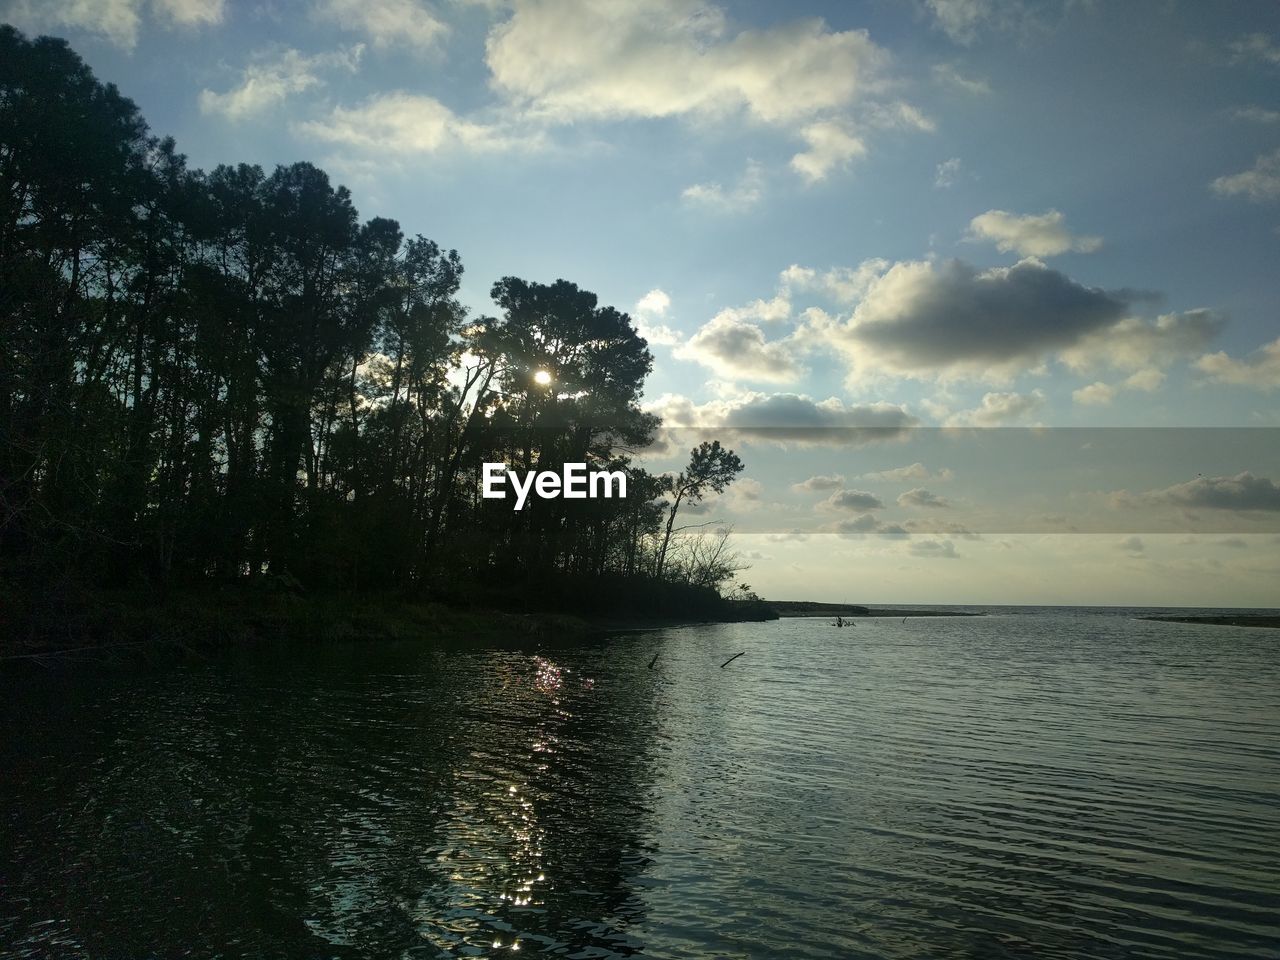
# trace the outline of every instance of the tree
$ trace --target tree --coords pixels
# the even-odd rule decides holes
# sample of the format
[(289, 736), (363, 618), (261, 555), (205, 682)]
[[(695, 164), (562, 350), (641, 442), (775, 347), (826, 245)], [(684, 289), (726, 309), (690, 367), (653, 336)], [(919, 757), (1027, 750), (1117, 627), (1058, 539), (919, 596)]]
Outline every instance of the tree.
[(718, 440), (702, 443), (692, 450), (688, 467), (671, 480), (670, 493), (672, 499), (657, 560), (655, 574), (658, 579), (662, 578), (673, 533), (676, 516), (683, 502), (696, 503), (701, 501), (707, 493), (721, 494), (744, 468), (741, 460), (732, 450), (724, 449)]

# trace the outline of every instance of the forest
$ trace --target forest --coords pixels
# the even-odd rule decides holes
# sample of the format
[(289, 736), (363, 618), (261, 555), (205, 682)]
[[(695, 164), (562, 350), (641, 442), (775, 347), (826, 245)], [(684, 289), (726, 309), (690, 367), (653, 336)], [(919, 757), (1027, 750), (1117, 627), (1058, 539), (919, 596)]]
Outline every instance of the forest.
[[(384, 591), (440, 601), (659, 614), (723, 610), (740, 567), (722, 534), (682, 531), (679, 509), (725, 489), (744, 465), (716, 440), (696, 447), (681, 473), (652, 474), (636, 461), (661, 426), (638, 402), (654, 359), (629, 317), (574, 283), (501, 277), (491, 287), (496, 316), (472, 315), (457, 299), (464, 265), (458, 253), (380, 216), (362, 221), (348, 192), (311, 163), (191, 169), (171, 139), (154, 136), (130, 99), (97, 78), (64, 40), (26, 36), (5, 25), (0, 31), (0, 571), (7, 589), (51, 593), (60, 585), (163, 593), (202, 584), (267, 584), (293, 591)], [(627, 474), (627, 498), (535, 501), (523, 512), (481, 496), (480, 466), (488, 460), (539, 472), (573, 461)]]

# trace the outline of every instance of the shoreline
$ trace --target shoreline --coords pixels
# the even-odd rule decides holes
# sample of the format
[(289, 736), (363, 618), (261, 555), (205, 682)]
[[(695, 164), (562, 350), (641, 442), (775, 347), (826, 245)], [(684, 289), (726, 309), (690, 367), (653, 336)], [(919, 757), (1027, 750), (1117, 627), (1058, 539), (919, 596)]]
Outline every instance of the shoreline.
[(1174, 623), (1280, 629), (1280, 615), (1205, 615), (1199, 616), (1153, 615), (1137, 618), (1146, 621)]
[(410, 600), (384, 595), (315, 595), (237, 588), (175, 591), (163, 597), (134, 591), (86, 591), (58, 599), (0, 594), (0, 668), (61, 663), (123, 661), (168, 653), (199, 657), (226, 650), (271, 646), (379, 642), (417, 642), (452, 647), (498, 644), (540, 645), (549, 641), (570, 643), (617, 634), (705, 624), (777, 619), (765, 604), (729, 606), (719, 616), (603, 616), (570, 612), (505, 610), (486, 606)]

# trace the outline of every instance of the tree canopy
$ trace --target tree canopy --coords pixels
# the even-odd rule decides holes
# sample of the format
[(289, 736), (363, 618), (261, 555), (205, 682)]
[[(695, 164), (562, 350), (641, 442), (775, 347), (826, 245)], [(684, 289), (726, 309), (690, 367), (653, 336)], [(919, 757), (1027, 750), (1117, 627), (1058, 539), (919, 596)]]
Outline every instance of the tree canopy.
[[(0, 499), (3, 576), (159, 586), (275, 577), (318, 588), (448, 591), (550, 578), (564, 583), (667, 580), (707, 586), (708, 569), (668, 560), (678, 505), (724, 489), (742, 467), (731, 451), (703, 446), (678, 478), (653, 476), (631, 460), (660, 424), (638, 405), (654, 359), (628, 316), (566, 279), (546, 284), (505, 276), (491, 287), (498, 316), (470, 316), (457, 298), (464, 267), (458, 254), (383, 218), (361, 219), (348, 192), (311, 163), (190, 169), (172, 141), (153, 136), (132, 102), (98, 80), (64, 41), (25, 36), (0, 26)], [(628, 472), (627, 500), (545, 501), (522, 513), (479, 497), (479, 471), (486, 460), (545, 470), (571, 461)], [(714, 587), (733, 573), (718, 550)]]

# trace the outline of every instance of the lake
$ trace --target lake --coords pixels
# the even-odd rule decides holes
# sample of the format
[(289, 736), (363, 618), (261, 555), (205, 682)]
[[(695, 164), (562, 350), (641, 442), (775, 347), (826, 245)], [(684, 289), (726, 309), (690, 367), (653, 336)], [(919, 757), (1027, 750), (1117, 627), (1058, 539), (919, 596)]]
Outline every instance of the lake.
[(631, 633), (578, 645), (473, 649), (391, 644), (241, 652), (194, 664), (11, 674), (0, 680), (5, 737), (0, 751), (0, 957), (549, 957), (1274, 958), (1280, 955), (1280, 631), (1144, 622), (1127, 610), (995, 609), (982, 617), (865, 620), (843, 630), (820, 618)]

